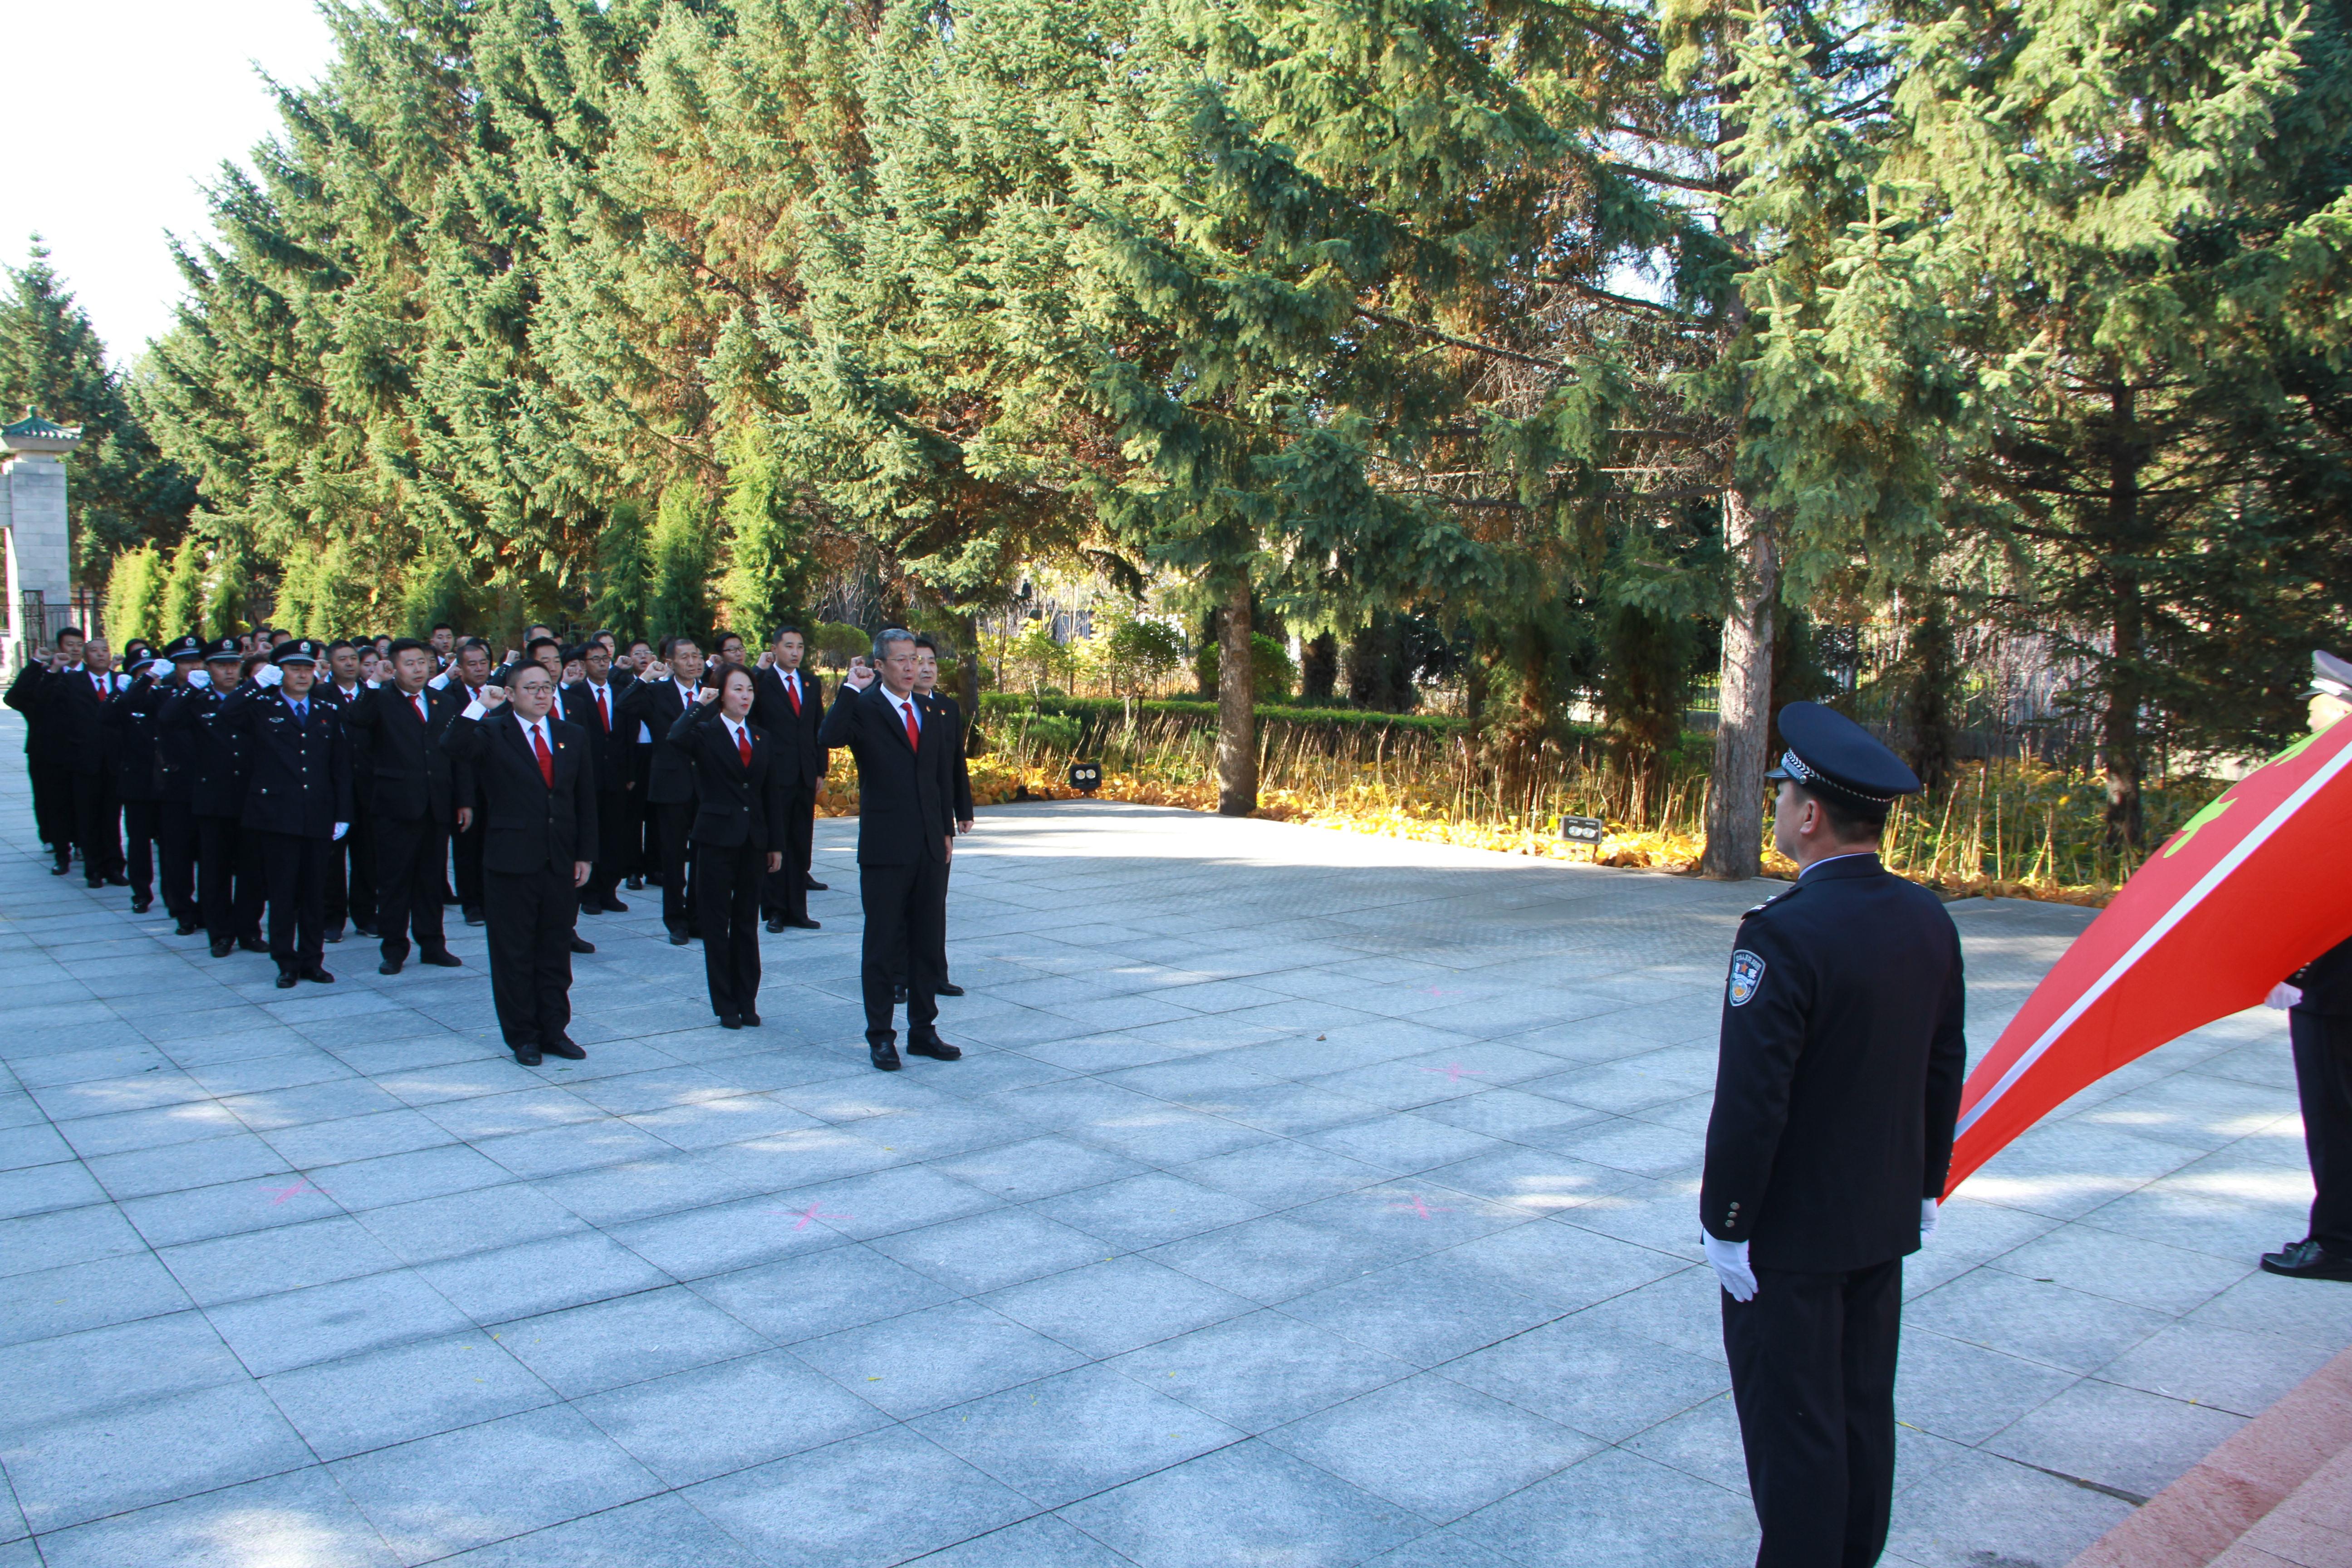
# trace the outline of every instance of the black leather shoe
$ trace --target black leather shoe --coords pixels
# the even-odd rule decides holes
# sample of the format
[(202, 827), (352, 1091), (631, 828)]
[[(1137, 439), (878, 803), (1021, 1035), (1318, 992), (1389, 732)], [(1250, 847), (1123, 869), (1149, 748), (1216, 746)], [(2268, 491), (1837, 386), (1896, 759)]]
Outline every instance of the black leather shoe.
[(602, 907), (606, 912), (620, 913), (629, 912), (629, 906), (622, 900), (608, 896), (603, 900)]
[(537, 1067), (542, 1064), (542, 1056), (538, 1047), (525, 1042), (511, 1046), (512, 1054), (518, 1064), (527, 1067)]
[(873, 1066), (881, 1071), (899, 1071), (902, 1065), (893, 1041), (869, 1042), (869, 1053)]
[(565, 1034), (560, 1034), (554, 1040), (544, 1044), (542, 1049), (546, 1054), (571, 1060), (584, 1060), (587, 1053)]
[(216, 959), (229, 957), (236, 950), (236, 944), (232, 942), (216, 942), (209, 943), (209, 950), (211, 956)]
[(813, 919), (803, 918), (785, 921), (785, 925), (793, 929), (821, 930), (820, 922)]
[(743, 1025), (747, 1027), (756, 1027), (761, 1026), (761, 1021), (760, 1016), (755, 1012), (747, 1010), (741, 1016)]
[(718, 1021), (721, 1028), (730, 1030), (740, 1030), (743, 1026), (742, 1017), (737, 1014), (729, 1013), (719, 1015)]
[(640, 876), (631, 876), (625, 879), (625, 886), (628, 890), (643, 890), (645, 884), (644, 879)]
[(959, 1060), (962, 1054), (959, 1048), (935, 1037), (925, 1041), (910, 1041), (907, 1048), (908, 1054), (922, 1056), (943, 1061)]
[(131, 905), (131, 911), (135, 914), (144, 914), (152, 909), (152, 897), (134, 897)]
[(396, 975), (402, 972), (404, 961), (400, 959), (386, 959), (380, 963), (378, 971), (379, 974), (388, 976)]
[(268, 942), (258, 937), (248, 936), (236, 939), (239, 950), (251, 952), (267, 953), (269, 950)]
[(345, 932), (341, 926), (336, 926), (327, 931), (323, 935), (324, 942), (331, 943), (340, 943), (344, 940)]
[(314, 963), (303, 967), (300, 973), (300, 978), (319, 984), (334, 984), (335, 976), (320, 965)]
[(2260, 1267), (2265, 1271), (2289, 1278), (2352, 1282), (2352, 1258), (2328, 1253), (2314, 1239), (2307, 1238), (2291, 1245), (2279, 1252), (2263, 1255)]
[(812, 877), (804, 877), (803, 880), (804, 889), (812, 891), (821, 891), (829, 890), (829, 885), (821, 881), (816, 880)]
[(783, 917), (777, 916), (769, 918), (765, 923), (765, 930), (771, 934), (781, 934), (787, 927), (787, 923)]
[(961, 996), (966, 994), (965, 988), (949, 982), (942, 981), (935, 987), (935, 994), (946, 996)]
[(486, 917), (480, 909), (468, 908), (463, 910), (463, 921), (467, 926), (478, 927), (486, 925)]
[(377, 926), (372, 922), (354, 922), (352, 928), (353, 934), (369, 939), (377, 939), (381, 935)]
[(439, 967), (462, 967), (462, 960), (446, 948), (425, 951), (420, 954), (419, 961), (425, 964)]
[(668, 934), (668, 941), (670, 945), (680, 947), (688, 946), (690, 939), (683, 930), (672, 929)]
[(70, 861), (60, 861), (51, 866), (50, 874), (54, 876), (64, 876), (68, 874), (71, 868)]
[(127, 876), (120, 873), (111, 873), (103, 878), (106, 885), (119, 888), (131, 886)]
[(570, 951), (577, 954), (593, 954), (596, 951), (595, 945), (574, 933), (570, 939)]
[(85, 877), (85, 883), (87, 888), (94, 890), (102, 889), (105, 884), (104, 879), (94, 875)]
[(296, 972), (289, 970), (280, 970), (275, 978), (276, 988), (286, 989), (295, 988), (299, 982), (299, 976)]

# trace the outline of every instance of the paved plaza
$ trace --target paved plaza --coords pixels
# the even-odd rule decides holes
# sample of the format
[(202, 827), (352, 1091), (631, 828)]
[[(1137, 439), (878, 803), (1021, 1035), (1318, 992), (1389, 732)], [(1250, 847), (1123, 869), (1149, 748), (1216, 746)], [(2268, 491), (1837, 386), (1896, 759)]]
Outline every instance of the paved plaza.
[[(1738, 914), (1769, 891), (1100, 802), (992, 809), (956, 858), (946, 1032), (968, 1055), (885, 1077), (867, 1068), (856, 998), (854, 823), (819, 823), (817, 931), (765, 938), (764, 1027), (721, 1032), (705, 1003), (700, 953), (663, 942), (656, 895), (593, 920), (573, 995), (588, 1061), (523, 1070), (497, 1044), (480, 931), (457, 929), (466, 969), (377, 977), (372, 942), (329, 949), (338, 984), (278, 993), (264, 956), (222, 959), (38, 860), (21, 771), (0, 770), (0, 1568), (463, 1563), (471, 1568), (864, 1568), (919, 1558), (937, 1568), (1671, 1568), (1747, 1563), (1755, 1541), (1695, 1204), (1721, 979)], [(2352, 1289), (2255, 1273), (2255, 1254), (2300, 1235), (2308, 1196), (2282, 1018), (2250, 1013), (2170, 1046), (2089, 1091), (1977, 1177), (1909, 1272), (1892, 1562), (1937, 1568), (2056, 1568), (2352, 1340)], [(1979, 900), (1953, 909), (1968, 943), (1972, 1042), (1981, 1051), (2088, 913)]]

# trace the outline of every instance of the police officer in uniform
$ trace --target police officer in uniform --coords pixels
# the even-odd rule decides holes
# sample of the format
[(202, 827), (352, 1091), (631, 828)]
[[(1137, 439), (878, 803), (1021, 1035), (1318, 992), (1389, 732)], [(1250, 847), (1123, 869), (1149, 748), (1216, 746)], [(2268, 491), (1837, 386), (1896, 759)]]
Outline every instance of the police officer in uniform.
[[(2295, 971), (2272, 995), (2273, 1004), (2288, 1007), (2292, 1045), (2307, 1154), (2315, 1192), (2306, 1237), (2261, 1258), (2263, 1270), (2291, 1278), (2352, 1282), (2352, 935)], [(2314, 653), (2315, 682), (2308, 695), (2311, 727), (2316, 734), (2352, 715), (2352, 663), (2322, 651)]]
[(173, 662), (142, 645), (133, 645), (130, 683), (104, 703), (100, 717), (111, 786), (121, 808), (132, 913), (144, 914), (152, 908), (155, 884), (155, 848), (162, 837), (163, 774), (158, 745), (160, 711), (173, 694)]
[(349, 742), (340, 711), (315, 686), (321, 646), (306, 638), (280, 643), (251, 689), (240, 689), (224, 704), (217, 721), (243, 732), (249, 744), (252, 768), (242, 824), (245, 833), (258, 835), (268, 900), (268, 942), (279, 988), (291, 988), (302, 978), (326, 984), (335, 978), (323, 968), (324, 913), (328, 858), (349, 829), (352, 796)]
[[(186, 759), (189, 806), (196, 835), (198, 912), (215, 958), (227, 957), (242, 940), (254, 951), (267, 951), (242, 911), (249, 901), (239, 898), (237, 884), (244, 862), (242, 835), (247, 752), (241, 732), (219, 722), (220, 709), (238, 684), (244, 656), (236, 637), (224, 637), (206, 646), (203, 668), (189, 673), (184, 689), (168, 702), (158, 722), (166, 753)], [(251, 901), (251, 918), (257, 921), (258, 901)]]
[(1965, 1067), (1963, 968), (1957, 930), (1934, 894), (1884, 869), (1876, 850), (1889, 805), (1921, 785), (1897, 757), (1851, 721), (1811, 703), (1783, 709), (1774, 842), (1801, 870), (1796, 885), (1743, 918), (1728, 976), (1701, 1197), (1704, 1249), (1720, 1281), (1723, 1331), (1752, 1496), (1763, 1531), (1757, 1568), (1870, 1568), (1884, 1549), (1893, 1483), (1902, 1260), (1931, 1234), (1948, 1169)]
[(198, 836), (193, 811), (194, 760), (189, 736), (165, 731), (162, 715), (178, 697), (189, 689), (191, 678), (200, 673), (206, 647), (201, 637), (192, 635), (180, 638), (164, 650), (174, 669), (158, 704), (154, 727), (159, 782), (158, 847), (161, 864), (159, 890), (167, 911), (176, 919), (176, 935), (190, 936), (202, 929), (196, 877)]

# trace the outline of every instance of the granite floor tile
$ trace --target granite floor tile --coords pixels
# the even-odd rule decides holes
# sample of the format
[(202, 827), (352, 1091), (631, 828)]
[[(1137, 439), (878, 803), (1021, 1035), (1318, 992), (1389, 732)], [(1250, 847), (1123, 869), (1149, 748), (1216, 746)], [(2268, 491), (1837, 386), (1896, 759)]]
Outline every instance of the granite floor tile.
[(152, 1254), (142, 1251), (0, 1279), (0, 1344), (13, 1344), (185, 1310), (194, 1304), (172, 1274)]
[(922, 1568), (1130, 1568), (1131, 1562), (1053, 1515), (1037, 1515), (920, 1558)]
[(670, 1486), (681, 1487), (875, 1430), (890, 1421), (880, 1410), (782, 1351), (740, 1357), (623, 1386), (576, 1402), (579, 1410)]
[(1496, 1500), (1600, 1450), (1601, 1443), (1516, 1405), (1496, 1400), (1445, 1378), (1426, 1374), (1390, 1384), (1265, 1434), (1265, 1440), (1369, 1491), (1436, 1521), (1449, 1521)]
[(977, 1303), (958, 1301), (793, 1345), (797, 1357), (901, 1421), (1066, 1370), (1086, 1359), (1076, 1352)]
[[(1002, 1528), (1037, 1511), (1034, 1505), (904, 1426), (892, 1426), (703, 1483), (677, 1494), (778, 1568), (882, 1568)], [(879, 1509), (870, 1506), (877, 1496), (903, 1500), (898, 1507)]]
[(469, 1327), (466, 1315), (415, 1272), (403, 1269), (211, 1307), (206, 1315), (248, 1370), (257, 1377), (383, 1347), (461, 1331)]
[(863, 1246), (846, 1247), (696, 1280), (691, 1287), (698, 1294), (778, 1343), (789, 1344), (830, 1335), (954, 1300), (953, 1290)]
[(1591, 1568), (1714, 1568), (1751, 1560), (1759, 1532), (1748, 1500), (1622, 1449), (1610, 1448), (1471, 1515), (1457, 1527), (1462, 1535), (1517, 1563), (1573, 1563)]
[(1005, 1289), (979, 1299), (982, 1303), (1087, 1355), (1108, 1357), (1257, 1310), (1255, 1303), (1142, 1258), (1120, 1256)]
[(1983, 1447), (2004, 1456), (2140, 1496), (2154, 1496), (2245, 1425), (2245, 1417), (2085, 1378), (1989, 1439)]
[(37, 1534), (312, 1465), (312, 1454), (257, 1388), (242, 1382), (170, 1395), (25, 1431), (0, 1442), (0, 1456), (25, 1516)]
[(962, 1295), (975, 1295), (1104, 1259), (1111, 1250), (1101, 1240), (1028, 1209), (1004, 1208), (927, 1227), (879, 1237), (869, 1244), (873, 1249), (929, 1277)]
[(485, 1331), (474, 1331), (384, 1349), (272, 1374), (261, 1385), (314, 1452), (326, 1460), (343, 1458), (553, 1404), (560, 1396)]
[(1104, 1366), (1080, 1367), (932, 1414), (911, 1423), (913, 1428), (1042, 1506), (1055, 1507), (1099, 1492), (1244, 1438), (1244, 1434)]
[(0, 1386), (8, 1389), (8, 1397), (0, 1403), (0, 1437), (32, 1431), (112, 1408), (135, 1407), (176, 1394), (242, 1381), (246, 1372), (205, 1314), (189, 1311), (0, 1348)]
[(47, 1534), (40, 1549), (50, 1568), (121, 1568), (127, 1564), (173, 1564), (174, 1568), (253, 1568), (258, 1564), (333, 1565), (339, 1568), (394, 1568), (399, 1560), (323, 1467), (312, 1464), (304, 1468), (178, 1500)]
[(1063, 1517), (1143, 1568), (1217, 1568), (1255, 1559), (1304, 1568), (1349, 1568), (1426, 1531), (1428, 1524), (1408, 1510), (1354, 1487), (1264, 1442), (1254, 1440), (1221, 1449), (1060, 1510)]
[(1282, 1304), (1283, 1312), (1421, 1367), (1432, 1367), (1519, 1335), (1560, 1315), (1561, 1307), (1528, 1297), (1503, 1285), (1490, 1273), (1449, 1253), (1380, 1269)]
[(598, 1231), (583, 1231), (419, 1266), (415, 1276), (477, 1323), (495, 1324), (672, 1284), (667, 1275)]
[(1171, 1395), (1240, 1429), (1258, 1433), (1312, 1414), (1391, 1383), (1414, 1375), (1412, 1364), (1273, 1310), (1258, 1310), (1146, 1346), (1114, 1359), (1109, 1364), (1144, 1386)]
[(440, 1560), (455, 1568), (641, 1568), (653, 1563), (689, 1565), (693, 1568), (766, 1568), (765, 1560), (674, 1495), (664, 1494), (592, 1514)]
[(167, 1248), (159, 1255), (179, 1282), (198, 1304), (208, 1307), (381, 1272), (400, 1266), (400, 1260), (357, 1221), (346, 1216), (335, 1216)]
[(146, 1250), (146, 1244), (115, 1205), (103, 1202), (81, 1207), (54, 1210), (0, 1221), (0, 1279), (18, 1273), (40, 1271)]
[(681, 1286), (669, 1286), (504, 1324), (497, 1334), (499, 1343), (568, 1399), (577, 1399), (594, 1392), (768, 1350), (769, 1341)]
[(1727, 1376), (1717, 1363), (1591, 1322), (1577, 1313), (1444, 1365), (1444, 1375), (1607, 1442), (1616, 1443), (1713, 1397), (1727, 1386)]

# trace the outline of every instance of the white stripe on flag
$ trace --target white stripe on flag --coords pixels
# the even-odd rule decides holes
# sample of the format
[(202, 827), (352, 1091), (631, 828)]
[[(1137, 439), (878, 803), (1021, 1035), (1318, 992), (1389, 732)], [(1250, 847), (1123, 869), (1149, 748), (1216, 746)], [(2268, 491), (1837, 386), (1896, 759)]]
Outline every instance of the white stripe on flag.
[(2352, 763), (2352, 744), (2343, 747), (2217, 863), (2021, 1055), (1982, 1098), (1959, 1119), (1954, 1136), (1964, 1134), (2032, 1068), (2062, 1035), (2084, 1016), (2140, 958), (2193, 910), (2227, 875), (2237, 868), (2314, 795)]

